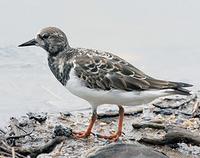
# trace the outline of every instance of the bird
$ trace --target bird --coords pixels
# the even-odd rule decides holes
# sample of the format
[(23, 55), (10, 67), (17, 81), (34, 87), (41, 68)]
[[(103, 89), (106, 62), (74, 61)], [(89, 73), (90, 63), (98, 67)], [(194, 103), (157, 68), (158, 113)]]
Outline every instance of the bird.
[(101, 51), (93, 49), (79, 48), (74, 48), (69, 45), (66, 35), (62, 30), (56, 27), (47, 27), (40, 30), (36, 37), (29, 41), (19, 45), (19, 47), (32, 46), (38, 46), (46, 50), (48, 58), (48, 65), (57, 80), (73, 94), (87, 101), (92, 106), (92, 115), (88, 126), (85, 131), (78, 132), (74, 132), (74, 136), (77, 138), (86, 138), (92, 133), (92, 129), (97, 117), (97, 107), (104, 104), (113, 105), (117, 105), (119, 109), (119, 115), (118, 128), (116, 132), (109, 136), (107, 135), (102, 135), (98, 134), (99, 137), (113, 141), (117, 141), (122, 134), (124, 111), (123, 106), (145, 104), (150, 102), (159, 97), (172, 95), (174, 94), (189, 95), (192, 93), (184, 87), (192, 87), (193, 85), (187, 83), (167, 81), (154, 78), (146, 74), (125, 60), (116, 55), (105, 51)]

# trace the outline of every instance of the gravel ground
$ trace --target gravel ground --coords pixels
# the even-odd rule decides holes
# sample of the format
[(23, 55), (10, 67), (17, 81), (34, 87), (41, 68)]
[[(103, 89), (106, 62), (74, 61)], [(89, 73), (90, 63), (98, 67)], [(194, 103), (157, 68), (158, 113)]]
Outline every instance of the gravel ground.
[[(44, 154), (40, 154), (38, 158), (65, 157), (73, 158), (78, 157), (86, 157), (102, 147), (105, 147), (109, 144), (121, 143), (141, 145), (141, 144), (152, 148), (165, 154), (171, 158), (187, 158), (200, 157), (200, 147), (197, 145), (191, 145), (191, 143), (186, 144), (182, 141), (169, 145), (151, 145), (140, 141), (142, 137), (153, 138), (163, 138), (166, 133), (162, 128), (158, 129), (152, 128), (133, 128), (132, 124), (155, 123), (162, 126), (167, 127), (169, 126), (183, 129), (193, 134), (200, 133), (200, 124), (198, 108), (196, 110), (196, 115), (191, 115), (191, 109), (194, 109), (197, 98), (192, 96), (186, 98), (178, 97), (163, 99), (159, 99), (150, 105), (146, 106), (132, 107), (125, 107), (125, 114), (123, 130), (124, 133), (118, 142), (110, 142), (106, 140), (98, 138), (94, 135), (84, 139), (76, 139), (71, 136), (67, 138), (55, 147), (52, 152)], [(55, 128), (60, 127), (64, 129), (72, 129), (75, 131), (83, 131), (87, 127), (91, 113), (90, 109), (87, 110), (70, 112), (54, 113), (44, 113), (38, 114), (30, 113), (17, 119), (12, 118), (10, 123), (12, 126), (13, 120), (17, 120), (19, 125), (26, 131), (34, 130), (30, 135), (19, 139), (15, 141), (15, 145), (28, 148), (29, 147), (31, 148), (44, 145), (55, 137)], [(117, 128), (118, 117), (116, 117), (117, 111), (115, 110), (106, 110), (109, 108), (105, 107), (98, 110), (99, 117), (93, 129), (93, 133), (99, 133), (108, 135), (114, 133)], [(11, 127), (7, 127), (4, 131), (10, 131)], [(168, 104), (171, 107), (167, 107)]]

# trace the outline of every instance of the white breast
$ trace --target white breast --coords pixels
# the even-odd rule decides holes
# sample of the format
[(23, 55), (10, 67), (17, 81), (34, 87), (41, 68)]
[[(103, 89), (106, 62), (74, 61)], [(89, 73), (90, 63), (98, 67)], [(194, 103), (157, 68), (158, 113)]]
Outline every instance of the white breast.
[(87, 87), (85, 87), (84, 83), (76, 76), (73, 69), (72, 69), (69, 76), (70, 76), (70, 78), (67, 83), (66, 88), (73, 94), (89, 102), (91, 105), (96, 106), (104, 104), (108, 104), (125, 105), (139, 105), (148, 103), (161, 96), (166, 96), (170, 94), (168, 93), (165, 92), (169, 92), (169, 90), (156, 90), (136, 91), (131, 91), (129, 92), (121, 90), (115, 90), (115, 89), (108, 91), (101, 90), (95, 89), (91, 89)]

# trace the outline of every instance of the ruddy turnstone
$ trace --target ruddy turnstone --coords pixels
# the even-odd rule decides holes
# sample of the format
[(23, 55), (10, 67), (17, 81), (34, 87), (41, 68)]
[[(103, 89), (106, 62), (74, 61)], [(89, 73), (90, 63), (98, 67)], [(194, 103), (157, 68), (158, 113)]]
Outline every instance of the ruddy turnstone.
[(64, 86), (73, 94), (89, 102), (92, 107), (92, 116), (88, 127), (85, 132), (75, 132), (76, 137), (81, 138), (89, 136), (96, 119), (97, 119), (97, 106), (104, 104), (116, 104), (119, 108), (119, 114), (118, 131), (114, 134), (110, 136), (104, 136), (98, 135), (101, 137), (107, 139), (117, 140), (122, 133), (122, 129), (124, 113), (123, 105), (135, 105), (147, 103), (159, 97), (174, 94), (180, 94), (189, 95), (190, 91), (182, 87), (191, 87), (192, 85), (185, 83), (160, 80), (154, 78), (147, 75), (123, 59), (113, 54), (92, 49), (74, 48), (70, 47), (65, 33), (58, 28), (54, 27), (48, 27), (41, 30), (34, 39), (20, 45), (18, 47), (29, 46), (40, 46), (48, 52), (48, 64), (52, 72), (58, 80)]

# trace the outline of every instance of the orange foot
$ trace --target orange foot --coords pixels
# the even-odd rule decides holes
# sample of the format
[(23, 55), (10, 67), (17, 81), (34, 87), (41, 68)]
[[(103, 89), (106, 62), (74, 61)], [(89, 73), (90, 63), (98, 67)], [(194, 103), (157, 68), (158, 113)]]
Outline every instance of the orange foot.
[(123, 120), (124, 114), (124, 110), (122, 106), (119, 106), (119, 116), (118, 129), (116, 133), (110, 136), (97, 135), (97, 137), (107, 139), (111, 141), (115, 141), (114, 142), (118, 140), (122, 133)]
[(106, 136), (97, 134), (97, 137), (107, 139), (111, 141), (116, 142), (119, 138), (121, 136), (121, 132), (118, 132), (109, 136)]
[(76, 138), (85, 138), (89, 136), (90, 136), (91, 132), (87, 132), (83, 131), (81, 132), (73, 132), (73, 136)]
[(91, 131), (97, 117), (96, 111), (93, 111), (93, 114), (89, 124), (87, 130), (82, 132), (73, 132), (74, 137), (77, 138), (85, 138), (89, 136), (92, 132)]

